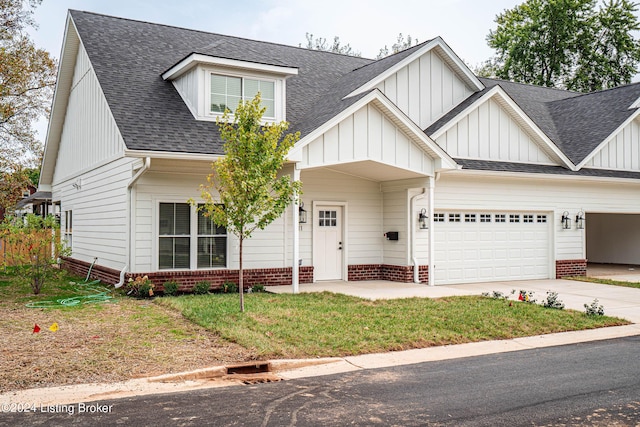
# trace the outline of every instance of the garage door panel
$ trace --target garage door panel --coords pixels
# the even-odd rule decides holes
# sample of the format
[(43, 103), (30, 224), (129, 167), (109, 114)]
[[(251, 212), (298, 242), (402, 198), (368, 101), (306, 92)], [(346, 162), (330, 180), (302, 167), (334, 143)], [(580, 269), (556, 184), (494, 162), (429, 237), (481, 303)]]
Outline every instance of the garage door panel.
[[(479, 222), (465, 221), (465, 212), (450, 212), (459, 215), (464, 221), (456, 222), (448, 222), (449, 214), (445, 213), (446, 222), (435, 222), (434, 227), (435, 246), (434, 274), (435, 284), (448, 284), (484, 281), (548, 278), (550, 273), (550, 247), (549, 243), (550, 229), (549, 223), (509, 222), (511, 215), (499, 212), (475, 212), (475, 218), (485, 218), (490, 215), (490, 221)], [(506, 222), (497, 222), (497, 214), (505, 215)], [(522, 212), (517, 214), (522, 222), (526, 215), (537, 215)]]

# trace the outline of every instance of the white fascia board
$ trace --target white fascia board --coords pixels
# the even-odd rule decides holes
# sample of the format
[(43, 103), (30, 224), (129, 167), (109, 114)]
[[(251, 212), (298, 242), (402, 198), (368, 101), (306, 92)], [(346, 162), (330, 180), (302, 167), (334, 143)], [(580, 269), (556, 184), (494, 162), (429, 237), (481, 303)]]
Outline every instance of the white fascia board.
[(223, 155), (203, 154), (197, 153), (175, 152), (154, 151), (148, 150), (137, 150), (125, 149), (124, 152), (125, 157), (141, 158), (164, 159), (206, 161), (214, 161), (225, 156)]
[(482, 90), (486, 87), (482, 83), (455, 53), (448, 46), (441, 37), (436, 37), (415, 52), (366, 83), (345, 96), (344, 98), (348, 98), (375, 88), (381, 82), (426, 53), (435, 48), (439, 48), (444, 55), (445, 62), (452, 65), (465, 82), (477, 90)]
[(47, 128), (42, 164), (41, 168), (40, 185), (51, 185), (53, 180), (53, 176), (57, 159), (60, 140), (70, 94), (77, 55), (80, 44), (80, 39), (70, 14), (68, 12), (66, 22), (63, 42), (60, 55), (60, 60), (58, 69), (54, 94), (51, 106), (51, 112)]
[(192, 53), (181, 61), (162, 74), (163, 80), (173, 80), (197, 65), (201, 64), (248, 70), (287, 76), (294, 76), (298, 74), (298, 68), (273, 65), (223, 58), (194, 53)]
[(567, 181), (600, 182), (626, 183), (627, 184), (640, 185), (640, 179), (609, 177), (602, 177), (575, 175), (552, 174), (542, 173), (522, 172), (500, 171), (480, 170), (466, 169), (462, 168), (462, 169), (447, 171), (443, 173), (450, 174), (461, 174), (473, 176), (496, 177), (502, 178), (507, 177), (536, 180)]
[(337, 125), (343, 120), (368, 104), (371, 103), (383, 112), (396, 126), (403, 127), (415, 142), (421, 143), (426, 152), (436, 160), (441, 158), (443, 168), (457, 168), (458, 166), (456, 162), (401, 111), (398, 107), (386, 98), (379, 90), (376, 89), (331, 119), (297, 142), (295, 146), (290, 150), (289, 157), (295, 158), (302, 148), (310, 143), (330, 129)]
[(460, 120), (472, 111), (495, 96), (498, 97), (512, 109), (527, 126), (545, 145), (556, 157), (562, 163), (571, 170), (579, 170), (571, 161), (556, 145), (511, 98), (498, 84), (486, 93), (458, 114), (446, 124), (431, 135), (432, 140), (436, 140), (454, 126)]
[(600, 143), (592, 152), (588, 155), (577, 165), (577, 169), (580, 169), (588, 162), (602, 149), (618, 134), (628, 125), (640, 115), (640, 110), (637, 110), (629, 117)]

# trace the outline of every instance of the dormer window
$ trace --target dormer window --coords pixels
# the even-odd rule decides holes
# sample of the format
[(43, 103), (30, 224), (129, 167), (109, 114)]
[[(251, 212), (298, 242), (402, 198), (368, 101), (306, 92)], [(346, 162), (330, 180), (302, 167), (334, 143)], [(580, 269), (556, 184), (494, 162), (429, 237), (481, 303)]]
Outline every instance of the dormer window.
[(241, 100), (246, 101), (253, 99), (259, 91), (261, 95), (262, 106), (266, 108), (263, 118), (267, 120), (275, 120), (275, 81), (242, 77), (231, 76), (212, 73), (210, 76), (210, 113), (215, 114), (222, 114), (228, 108), (233, 114)]
[(264, 108), (263, 122), (274, 122), (286, 120), (286, 79), (298, 74), (298, 69), (293, 67), (271, 64), (250, 62), (192, 53), (162, 74), (162, 79), (171, 81), (196, 120), (215, 121), (228, 109), (232, 113), (236, 110), (239, 102), (252, 100), (257, 93), (261, 93), (261, 101)]

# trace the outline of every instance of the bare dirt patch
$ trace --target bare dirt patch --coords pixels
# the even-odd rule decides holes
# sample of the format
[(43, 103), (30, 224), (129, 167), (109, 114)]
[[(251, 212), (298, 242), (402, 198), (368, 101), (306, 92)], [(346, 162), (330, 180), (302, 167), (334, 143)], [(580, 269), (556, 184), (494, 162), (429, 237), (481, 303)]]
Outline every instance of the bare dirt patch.
[[(9, 302), (0, 303), (0, 354), (3, 365), (0, 375), (0, 393), (22, 389), (94, 382), (112, 382), (156, 375), (186, 371), (224, 364), (255, 360), (255, 354), (240, 346), (223, 340), (215, 334), (186, 320), (178, 313), (159, 306), (151, 301), (120, 298), (113, 302), (90, 306), (55, 309), (38, 309), (26, 308), (23, 303)], [(57, 322), (59, 330), (52, 332), (48, 327)], [(32, 332), (36, 323), (41, 329), (39, 333)]]

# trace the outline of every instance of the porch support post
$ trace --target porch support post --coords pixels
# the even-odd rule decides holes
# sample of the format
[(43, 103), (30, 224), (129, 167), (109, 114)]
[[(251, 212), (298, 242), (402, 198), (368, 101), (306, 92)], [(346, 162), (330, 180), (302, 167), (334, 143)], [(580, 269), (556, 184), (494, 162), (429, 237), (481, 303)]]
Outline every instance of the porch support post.
[(428, 240), (428, 286), (435, 286), (434, 278), (435, 274), (434, 259), (435, 248), (434, 241), (434, 199), (435, 177), (429, 177), (428, 198), (428, 215), (429, 219)]
[[(296, 194), (293, 206), (292, 213), (293, 237), (292, 271), (292, 290), (294, 294), (299, 293), (299, 203), (298, 194)], [(300, 181), (300, 170), (298, 169), (296, 164), (293, 171), (293, 182)]]

